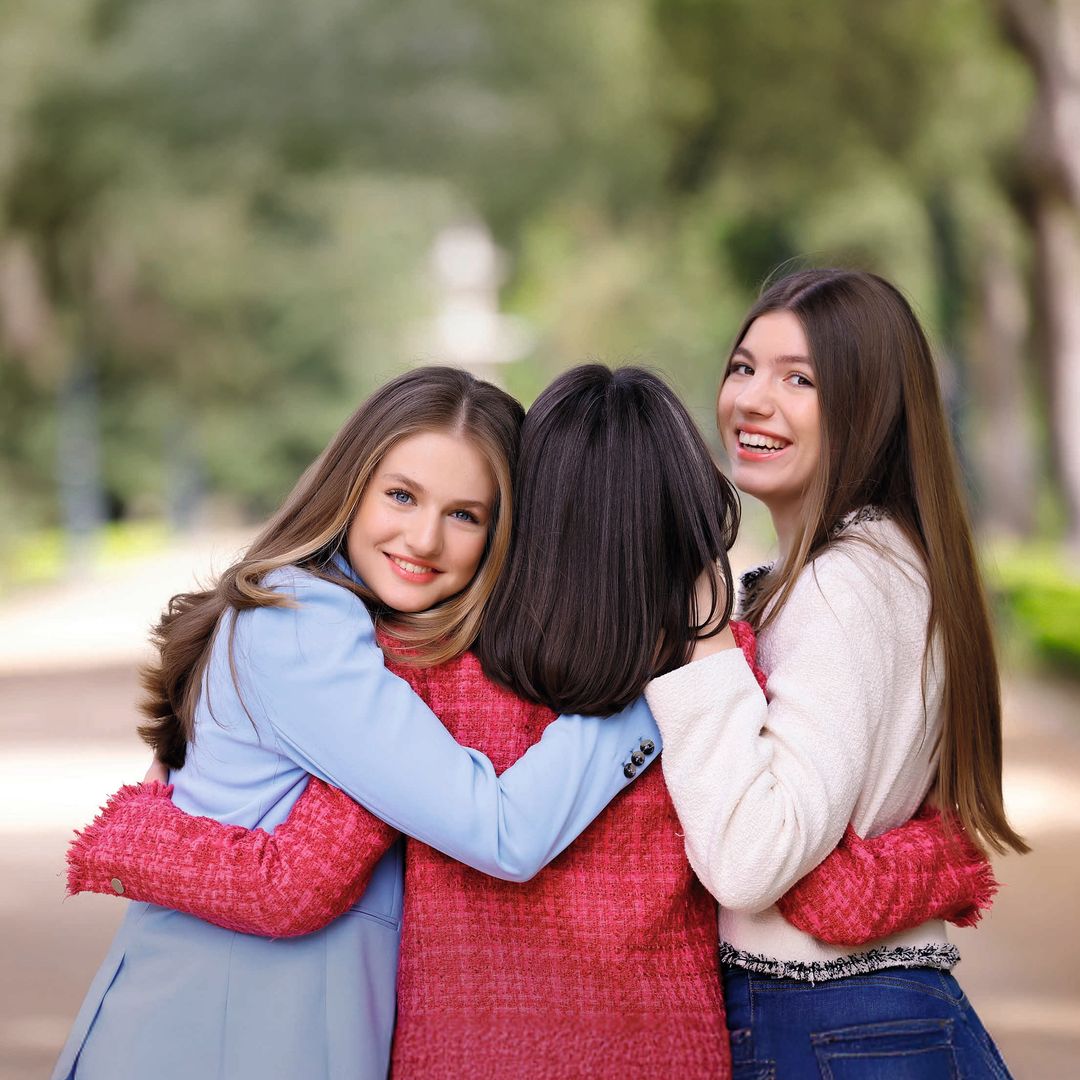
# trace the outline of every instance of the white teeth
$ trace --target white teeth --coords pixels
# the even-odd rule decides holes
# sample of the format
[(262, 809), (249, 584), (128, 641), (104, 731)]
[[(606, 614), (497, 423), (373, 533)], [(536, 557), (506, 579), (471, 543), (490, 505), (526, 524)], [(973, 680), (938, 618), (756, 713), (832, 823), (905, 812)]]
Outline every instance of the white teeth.
[(392, 560), (397, 565), (409, 573), (419, 574), (432, 572), (430, 567), (416, 565), (396, 557), (390, 556)]
[(738, 441), (741, 446), (763, 449), (778, 450), (782, 449), (788, 444), (781, 440), (774, 439), (765, 435), (748, 433), (740, 430), (738, 433)]

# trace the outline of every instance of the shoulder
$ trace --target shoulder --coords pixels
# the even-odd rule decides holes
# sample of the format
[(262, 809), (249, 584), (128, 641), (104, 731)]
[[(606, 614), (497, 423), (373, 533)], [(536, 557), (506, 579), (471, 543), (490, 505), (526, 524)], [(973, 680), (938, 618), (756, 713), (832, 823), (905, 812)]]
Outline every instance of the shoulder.
[(843, 634), (845, 640), (853, 649), (880, 649), (883, 643), (922, 652), (930, 609), (930, 594), (925, 578), (921, 557), (896, 523), (884, 517), (863, 517), (846, 523), (799, 576), (780, 621), (797, 633), (804, 634), (812, 625), (816, 632), (828, 632), (830, 627)]
[(838, 589), (854, 589), (867, 599), (876, 597), (887, 602), (898, 597), (909, 599), (929, 595), (922, 558), (901, 528), (890, 518), (871, 508), (865, 508), (844, 520), (825, 547), (804, 572)]
[(343, 583), (338, 584), (297, 566), (286, 566), (275, 569), (265, 576), (261, 584), (280, 596), (284, 603), (264, 605), (244, 610), (236, 618), (237, 633), (248, 643), (256, 646), (264, 640), (284, 637), (300, 646), (309, 646), (338, 637), (354, 640), (358, 634), (375, 644), (375, 629), (371, 616), (362, 600)]
[(509, 702), (518, 700), (511, 692), (499, 686), (487, 677), (477, 656), (471, 652), (467, 652), (454, 659), (427, 669), (427, 681), (432, 699), (443, 702), (459, 700), (480, 701), (486, 702), (504, 698)]

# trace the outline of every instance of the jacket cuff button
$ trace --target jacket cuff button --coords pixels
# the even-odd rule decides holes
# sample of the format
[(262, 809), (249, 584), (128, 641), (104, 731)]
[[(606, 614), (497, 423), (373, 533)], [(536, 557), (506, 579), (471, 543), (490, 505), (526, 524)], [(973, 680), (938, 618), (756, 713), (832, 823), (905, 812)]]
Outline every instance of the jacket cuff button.
[(647, 756), (652, 754), (655, 750), (655, 743), (650, 739), (643, 739), (640, 743), (640, 751)]
[(640, 767), (645, 761), (645, 754), (639, 750), (635, 750), (631, 755), (631, 762), (635, 765)]
[(637, 772), (637, 766), (632, 762), (628, 762), (624, 764), (623, 773), (625, 777), (629, 779), (634, 777)]

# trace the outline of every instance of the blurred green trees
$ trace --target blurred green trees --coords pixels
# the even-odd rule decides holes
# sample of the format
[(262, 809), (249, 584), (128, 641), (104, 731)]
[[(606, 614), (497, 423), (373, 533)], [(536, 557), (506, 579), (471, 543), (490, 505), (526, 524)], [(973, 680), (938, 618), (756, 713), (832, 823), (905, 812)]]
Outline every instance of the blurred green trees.
[(1032, 282), (1043, 264), (1021, 135), (1043, 85), (998, 26), (1008, 13), (978, 0), (802, 3), (787, 0), (601, 0), (528, 6), (497, 0), (186, 0), (4, 0), (0, 9), (0, 520), (10, 532), (48, 521), (88, 530), (101, 515), (167, 516), (182, 525), (208, 497), (259, 514), (272, 505), (374, 382), (424, 356), (422, 329), (435, 312), (428, 253), (439, 230), (460, 220), (484, 219), (510, 258), (503, 303), (539, 330), (532, 356), (505, 369), (506, 384), (527, 399), (559, 368), (586, 358), (644, 361), (666, 370), (710, 429), (713, 394), (730, 333), (762, 279), (790, 259), (854, 262), (898, 280), (935, 333), (981, 517), (999, 532), (1080, 529), (1065, 467), (1049, 482), (1041, 477), (1063, 417), (1046, 405), (1060, 379), (1055, 340), (1031, 332)]

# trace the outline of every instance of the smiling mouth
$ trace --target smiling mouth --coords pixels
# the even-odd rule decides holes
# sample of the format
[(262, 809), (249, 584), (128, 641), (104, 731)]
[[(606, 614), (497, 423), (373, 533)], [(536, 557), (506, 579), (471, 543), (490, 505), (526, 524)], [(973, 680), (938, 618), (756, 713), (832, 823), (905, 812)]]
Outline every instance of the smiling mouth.
[(385, 556), (402, 575), (408, 578), (421, 579), (429, 579), (442, 572), (433, 567), (415, 563), (394, 555), (384, 552)]
[(789, 441), (773, 436), (756, 433), (750, 433), (739, 429), (736, 433), (739, 450), (744, 452), (748, 455), (765, 458), (772, 456), (784, 450), (790, 445)]

